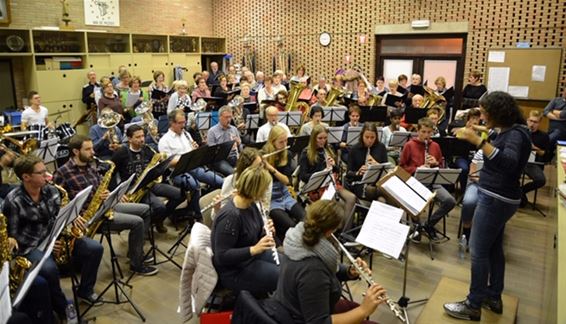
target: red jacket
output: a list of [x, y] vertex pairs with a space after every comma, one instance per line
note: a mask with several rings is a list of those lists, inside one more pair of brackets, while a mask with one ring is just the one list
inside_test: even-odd
[[[413, 138], [404, 145], [400, 158], [399, 165], [409, 173], [413, 175], [417, 168], [424, 165], [425, 159], [425, 144], [419, 140], [415, 138]], [[428, 147], [428, 153], [436, 158], [436, 159], [441, 166], [443, 159], [442, 153], [440, 147], [435, 141], [429, 140]]]

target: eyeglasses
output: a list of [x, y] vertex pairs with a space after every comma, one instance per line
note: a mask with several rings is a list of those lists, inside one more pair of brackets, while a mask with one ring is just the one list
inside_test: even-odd
[[48, 174], [48, 171], [45, 169], [40, 171], [34, 172], [31, 173], [34, 174], [35, 174], [44, 176]]

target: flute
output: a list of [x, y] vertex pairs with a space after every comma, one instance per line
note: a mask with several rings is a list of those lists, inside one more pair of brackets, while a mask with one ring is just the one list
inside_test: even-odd
[[264, 159], [271, 156], [275, 155], [286, 150], [290, 148], [290, 146], [286, 146], [286, 147], [279, 150], [277, 150], [273, 152], [264, 154], [263, 156], [262, 154], [262, 158], [264, 158]]
[[[267, 235], [273, 237], [273, 235], [269, 228], [268, 223], [268, 218], [264, 209], [261, 202], [258, 202], [259, 207], [262, 218], [264, 223], [264, 227], [266, 234]], [[271, 248], [272, 252], [273, 258], [277, 266], [278, 265], [279, 267], [280, 263], [278, 253], [275, 245]]]
[[[343, 252], [359, 274], [361, 278], [365, 280], [369, 286], [375, 284], [375, 282], [370, 274], [366, 272], [358, 265], [356, 261], [353, 257], [340, 241], [332, 233], [331, 238], [337, 243], [342, 252]], [[404, 323], [407, 322], [403, 312], [397, 303], [389, 298], [387, 295], [381, 295], [377, 298], [386, 302], [390, 309], [399, 320]]]
[[233, 190], [233, 191], [226, 195], [221, 197], [219, 201], [214, 201], [209, 204], [203, 208], [201, 210], [201, 214], [212, 208], [217, 204], [222, 202], [223, 201], [228, 199], [229, 198], [233, 197], [233, 194], [236, 193], [236, 190]]

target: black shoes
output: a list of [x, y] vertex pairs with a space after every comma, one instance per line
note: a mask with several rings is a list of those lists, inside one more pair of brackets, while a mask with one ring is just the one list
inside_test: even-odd
[[487, 297], [484, 301], [483, 300], [482, 307], [491, 311], [497, 314], [502, 314], [503, 312], [503, 304], [501, 299], [496, 299]]
[[521, 201], [519, 207], [522, 208], [526, 207], [529, 202], [527, 197], [525, 193], [522, 193], [521, 197]]
[[99, 297], [96, 293], [93, 293], [88, 296], [82, 296], [80, 295], [78, 296], [81, 301], [91, 306], [99, 306], [103, 304], [103, 298]]
[[481, 317], [481, 308], [474, 309], [469, 303], [468, 300], [457, 302], [444, 304], [443, 308], [448, 315], [455, 318], [474, 321], [480, 321]]
[[143, 265], [139, 267], [131, 267], [131, 271], [132, 271], [139, 275], [144, 276], [151, 276], [157, 274], [159, 270], [157, 268], [145, 265]]

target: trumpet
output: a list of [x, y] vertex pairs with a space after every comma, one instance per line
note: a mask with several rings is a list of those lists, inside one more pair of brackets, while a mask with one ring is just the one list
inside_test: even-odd
[[[365, 280], [368, 285], [372, 285], [376, 283], [375, 282], [370, 274], [366, 272], [359, 266], [354, 258], [339, 240], [332, 233], [331, 237], [335, 242], [359, 274], [362, 279]], [[382, 295], [378, 298], [386, 302], [390, 309], [399, 320], [404, 323], [407, 322], [403, 312], [398, 304], [386, 295]]]
[[275, 155], [286, 150], [290, 148], [290, 146], [286, 146], [286, 147], [279, 150], [277, 150], [273, 152], [264, 154], [265, 155], [262, 155], [263, 160], [264, 159], [271, 156]]
[[[268, 218], [265, 210], [264, 210], [261, 202], [258, 202], [259, 206], [260, 212], [262, 216], [264, 224], [264, 228], [267, 236], [273, 237], [273, 233], [270, 230], [268, 226]], [[279, 266], [280, 264], [278, 253], [276, 248], [275, 245], [271, 248], [273, 257], [275, 263]]]

